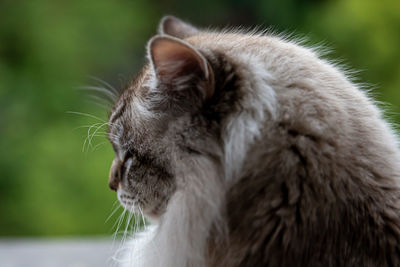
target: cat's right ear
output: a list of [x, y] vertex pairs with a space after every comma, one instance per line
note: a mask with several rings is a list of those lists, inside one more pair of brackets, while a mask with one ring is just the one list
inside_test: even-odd
[[163, 34], [172, 36], [177, 38], [182, 39], [195, 35], [199, 33], [199, 30], [195, 27], [173, 16], [166, 16], [164, 17], [163, 17], [159, 25], [158, 32], [159, 34], [163, 35]]

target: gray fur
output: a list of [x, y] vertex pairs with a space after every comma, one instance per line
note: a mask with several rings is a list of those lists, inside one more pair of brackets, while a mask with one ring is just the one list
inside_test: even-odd
[[[175, 18], [166, 17], [160, 25], [161, 37], [154, 37], [149, 46], [149, 63], [122, 94], [111, 114], [109, 132], [116, 154], [110, 177], [110, 187], [116, 190], [123, 205], [137, 212], [138, 205], [155, 226], [128, 246], [124, 266], [400, 266], [400, 164], [400, 154], [396, 137], [371, 99], [333, 65], [321, 59], [311, 50], [275, 36], [228, 32], [213, 32], [201, 31]], [[170, 62], [163, 60], [153, 62], [152, 42], [161, 40], [169, 42], [173, 49], [192, 49], [194, 53], [187, 53]], [[170, 67], [173, 71], [167, 73], [173, 77], [164, 77], [165, 73], [158, 70]], [[205, 75], [203, 60], [207, 62], [209, 74]], [[201, 60], [193, 60], [192, 55], [201, 55]], [[205, 92], [212, 92], [205, 99]]]

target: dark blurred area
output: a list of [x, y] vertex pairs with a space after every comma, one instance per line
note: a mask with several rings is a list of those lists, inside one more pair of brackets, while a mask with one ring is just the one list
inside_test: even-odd
[[308, 37], [308, 45], [323, 45], [333, 50], [327, 57], [339, 61], [351, 69], [360, 70], [355, 76], [358, 81], [373, 88], [372, 93], [377, 100], [383, 102], [387, 117], [396, 124], [400, 119], [400, 35], [400, 2], [388, 0], [375, 1], [353, 0], [219, 0], [188, 1], [180, 0], [163, 1], [93, 0], [51, 1], [47, 0], [24, 1], [2, 0], [0, 6], [0, 236], [100, 235], [112, 233], [112, 226], [119, 214], [119, 210], [106, 220], [117, 205], [115, 193], [110, 191], [107, 186], [108, 172], [113, 156], [112, 150], [104, 136], [108, 109], [101, 100], [90, 98], [82, 86], [108, 86], [91, 76], [100, 78], [119, 90], [140, 68], [145, 59], [145, 46], [148, 39], [156, 33], [157, 24], [163, 15], [172, 14], [203, 28], [217, 28], [239, 26], [263, 29], [270, 27], [277, 32], [291, 34], [296, 38]]

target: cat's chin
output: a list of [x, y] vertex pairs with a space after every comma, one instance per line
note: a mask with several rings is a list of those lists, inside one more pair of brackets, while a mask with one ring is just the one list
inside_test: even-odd
[[146, 212], [145, 217], [151, 224], [157, 224], [160, 220], [161, 216], [156, 214], [151, 213], [147, 213]]
[[131, 213], [135, 213], [143, 215], [144, 217], [152, 223], [156, 223], [160, 220], [161, 215], [155, 212], [149, 212], [146, 208], [138, 206], [136, 199], [130, 195], [122, 189], [119, 188], [117, 191], [117, 197], [120, 203], [124, 208], [126, 210], [130, 212]]
[[121, 205], [128, 211], [134, 213], [140, 213], [141, 211], [141, 210], [136, 202], [137, 202], [134, 197], [130, 196], [129, 193], [128, 193], [123, 190], [119, 188], [117, 191], [117, 197]]

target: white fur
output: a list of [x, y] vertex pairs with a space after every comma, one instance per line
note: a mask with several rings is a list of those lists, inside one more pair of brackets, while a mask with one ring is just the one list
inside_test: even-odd
[[157, 226], [151, 228], [137, 239], [132, 240], [128, 246], [123, 261], [123, 267], [133, 266], [138, 267], [159, 266], [168, 267], [191, 266], [205, 266], [204, 258], [206, 247], [205, 239], [207, 238], [211, 225], [220, 215], [221, 204], [224, 189], [219, 176], [218, 167], [206, 159], [197, 159], [190, 162], [178, 163], [176, 166], [182, 170], [179, 175], [185, 175], [184, 179], [187, 182], [185, 190], [178, 190], [174, 195], [170, 201], [167, 210], [160, 220]]
[[157, 254], [158, 248], [153, 244], [152, 240], [156, 234], [157, 230], [157, 226], [152, 225], [148, 227], [143, 231], [134, 235], [133, 239], [132, 239], [124, 246], [123, 251], [123, 258], [120, 262], [120, 267], [130, 267], [133, 263], [135, 267], [136, 266], [146, 266], [146, 258], [154, 258]]
[[242, 53], [237, 58], [241, 65], [247, 66], [246, 70], [243, 69], [245, 75], [253, 78], [246, 81], [246, 85], [248, 92], [241, 103], [243, 108], [239, 113], [232, 114], [225, 128], [225, 169], [226, 177], [231, 183], [235, 182], [247, 153], [248, 149], [260, 135], [260, 130], [266, 117], [266, 112], [270, 118], [275, 118], [276, 108], [275, 92], [269, 85], [272, 79], [271, 75], [266, 69], [263, 62], [257, 59], [257, 56], [249, 53]]

